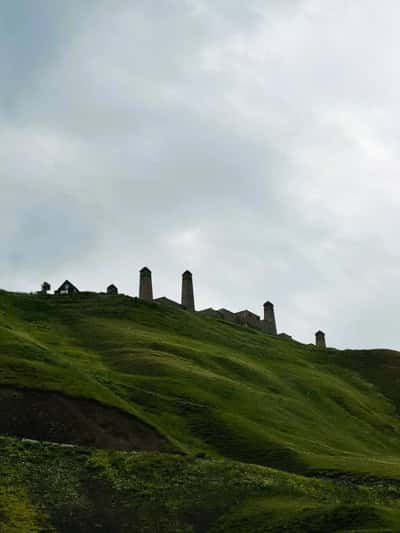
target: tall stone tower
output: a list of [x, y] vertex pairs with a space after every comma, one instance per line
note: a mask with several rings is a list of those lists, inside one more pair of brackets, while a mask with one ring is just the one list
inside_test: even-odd
[[152, 274], [150, 270], [146, 267], [145, 267], [140, 270], [139, 298], [148, 301], [152, 301], [153, 299], [152, 278]]
[[274, 311], [274, 305], [270, 302], [269, 301], [264, 304], [264, 330], [267, 334], [272, 335], [277, 335], [277, 329]]
[[192, 275], [190, 271], [184, 271], [182, 278], [182, 293], [181, 302], [184, 307], [190, 311], [195, 311], [194, 295]]
[[317, 331], [315, 335], [316, 341], [316, 346], [322, 348], [326, 348], [326, 344], [325, 333], [320, 330], [318, 331]]

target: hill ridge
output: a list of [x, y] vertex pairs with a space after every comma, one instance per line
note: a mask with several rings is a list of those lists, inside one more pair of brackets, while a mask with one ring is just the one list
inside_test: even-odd
[[[397, 386], [400, 378], [400, 353], [387, 350], [323, 350], [294, 341], [266, 335], [259, 332], [169, 306], [118, 295], [78, 294], [72, 297], [18, 294], [1, 291], [0, 296], [0, 407], [0, 439], [13, 457], [20, 452], [34, 462], [42, 454], [56, 459], [57, 449], [43, 442], [43, 448], [32, 450], [16, 438], [38, 436], [40, 440], [51, 440], [51, 427], [67, 428], [65, 419], [56, 420], [60, 409], [52, 399], [61, 394], [75, 414], [76, 401], [95, 402], [100, 410], [118, 410], [118, 416], [128, 417], [133, 431], [125, 456], [113, 451], [82, 451], [85, 455], [100, 457], [109, 465], [134, 461], [135, 452], [147, 448], [134, 443], [134, 422], [145, 425], [158, 443], [157, 448], [168, 464], [179, 464], [176, 453], [214, 462], [221, 475], [228, 475], [232, 464], [255, 465], [307, 476], [307, 512], [295, 496], [295, 508], [284, 498], [257, 506], [256, 489], [248, 493], [250, 508], [236, 515], [230, 507], [210, 515], [209, 523], [196, 531], [219, 531], [215, 518], [230, 509], [228, 523], [237, 530], [247, 515], [252, 517], [252, 531], [268, 531], [257, 525], [257, 516], [265, 517], [267, 507], [272, 513], [285, 504], [291, 517], [301, 516], [297, 531], [310, 531], [299, 525], [320, 521], [327, 528], [321, 514], [343, 517], [344, 523], [356, 522], [355, 516], [365, 517], [359, 523], [392, 524], [397, 502], [397, 489], [390, 486], [400, 480], [400, 393]], [[348, 483], [365, 486], [365, 491], [377, 491], [367, 480], [378, 479], [382, 486], [385, 511], [379, 502], [372, 516], [359, 500], [340, 499], [344, 506], [333, 512], [333, 502], [323, 503], [322, 494], [315, 501], [312, 496], [314, 476], [331, 477], [343, 485], [340, 491], [345, 491]], [[31, 481], [22, 475], [22, 470], [10, 464], [2, 485], [0, 480], [0, 518], [5, 513], [1, 501], [13, 501], [8, 482], [18, 476], [20, 487], [29, 487], [31, 496], [43, 502]], [[97, 420], [104, 439], [119, 438], [117, 424], [105, 415]], [[47, 417], [44, 434], [23, 433], [21, 424], [27, 411], [32, 425]], [[96, 486], [94, 473], [81, 462], [79, 452], [74, 451], [69, 459], [72, 469], [81, 468]], [[40, 417], [35, 423], [35, 409], [29, 409], [29, 399], [47, 397]], [[71, 439], [73, 444], [107, 448], [92, 435], [87, 440]], [[10, 394], [27, 394], [20, 410], [6, 396]], [[164, 459], [154, 457], [148, 464], [150, 475]], [[107, 480], [109, 495], [120, 493]], [[56, 504], [46, 500], [45, 508], [53, 509]], [[173, 515], [179, 523], [186, 523], [184, 518]], [[87, 491], [77, 482], [75, 490]], [[282, 528], [282, 517], [274, 515]], [[120, 522], [116, 531], [125, 531]], [[118, 466], [116, 476], [123, 478]], [[271, 474], [262, 469], [267, 480]], [[259, 498], [267, 498], [262, 489]], [[213, 507], [208, 499], [206, 506]]]

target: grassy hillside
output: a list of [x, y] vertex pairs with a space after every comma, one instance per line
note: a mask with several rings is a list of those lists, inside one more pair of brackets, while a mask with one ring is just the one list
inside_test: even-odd
[[[10, 532], [20, 518], [40, 527], [50, 523], [59, 531], [68, 510], [84, 524], [106, 496], [91, 489], [106, 483], [106, 493], [113, 495], [120, 522], [106, 526], [112, 515], [99, 519], [99, 530], [125, 531], [123, 524], [135, 519], [140, 531], [234, 531], [286, 531], [311, 531], [310, 524], [315, 522], [315, 531], [333, 531], [368, 526], [393, 531], [399, 518], [396, 511], [400, 470], [400, 387], [400, 353], [387, 351], [351, 351], [321, 350], [169, 307], [120, 296], [82, 294], [72, 297], [14, 294], [0, 291], [0, 383], [7, 412], [0, 413], [0, 431], [16, 436], [37, 438], [29, 424], [15, 424], [6, 419], [13, 416], [9, 395], [20, 389], [58, 393], [80, 402], [93, 400], [129, 416], [125, 431], [144, 431], [148, 437], [140, 442], [156, 442], [161, 454], [104, 452], [3, 439], [1, 445], [5, 474], [0, 485], [0, 517]], [[147, 526], [135, 505], [148, 499], [148, 504], [161, 508], [157, 520], [167, 519], [166, 524]], [[56, 426], [57, 411], [50, 393], [47, 401], [31, 413], [31, 419], [40, 416]], [[49, 476], [41, 478], [40, 469], [68, 471], [71, 479], [54, 487]], [[94, 431], [117, 431], [108, 414], [100, 417]], [[110, 442], [139, 442], [116, 434]], [[73, 499], [86, 502], [79, 513]], [[224, 494], [219, 508], [215, 494]], [[209, 517], [203, 525], [198, 515]], [[150, 475], [148, 486], [141, 478]], [[334, 482], [313, 478], [335, 478]], [[17, 501], [27, 503], [19, 510]], [[327, 523], [339, 524], [330, 530]], [[20, 453], [25, 460], [16, 461]]]
[[304, 533], [321, 532], [327, 533], [347, 528], [356, 531], [395, 531], [400, 519], [399, 501], [400, 489], [399, 485], [361, 487], [301, 477], [263, 467], [222, 460], [201, 459], [163, 454], [93, 450], [0, 438], [0, 452], [3, 458], [0, 467], [0, 531], [53, 531], [83, 533], [92, 531], [154, 533], [183, 533], [208, 531], [212, 533], [257, 533], [295, 531]]

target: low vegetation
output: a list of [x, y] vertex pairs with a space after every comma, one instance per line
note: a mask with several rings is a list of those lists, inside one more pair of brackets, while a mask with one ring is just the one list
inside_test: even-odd
[[[143, 302], [125, 296], [82, 293], [73, 297], [0, 293], [0, 434], [0, 531], [122, 531], [154, 532], [381, 531], [400, 531], [400, 391], [400, 353], [388, 351], [354, 351], [322, 350], [170, 307]], [[95, 428], [80, 438], [75, 425], [73, 441], [57, 431], [57, 409], [51, 409], [55, 397], [68, 400], [69, 418], [87, 421], [88, 405], [98, 405]], [[28, 394], [48, 396], [30, 412], [30, 423], [15, 424], [17, 412], [9, 398], [21, 394], [26, 400]], [[124, 423], [124, 439], [108, 413], [129, 418], [133, 423]], [[139, 440], [134, 436], [137, 427], [152, 439]], [[109, 438], [101, 440], [92, 432], [109, 433]], [[145, 451], [149, 441], [157, 451]], [[112, 449], [114, 441], [119, 443], [120, 452]], [[107, 416], [97, 414], [107, 409]]]

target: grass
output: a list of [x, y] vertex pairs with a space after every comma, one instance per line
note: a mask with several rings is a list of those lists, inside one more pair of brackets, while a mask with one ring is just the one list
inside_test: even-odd
[[162, 454], [103, 451], [0, 438], [0, 452], [3, 458], [0, 468], [0, 506], [5, 522], [15, 526], [3, 531], [47, 531], [76, 532], [99, 531], [187, 533], [196, 531], [252, 533], [294, 531], [308, 533], [314, 531], [330, 532], [351, 526], [353, 530], [375, 527], [375, 531], [395, 531], [394, 526], [400, 522], [398, 500], [400, 489], [398, 485], [381, 487], [345, 485], [323, 480], [312, 479], [267, 468], [220, 459], [203, 459]]
[[[23, 501], [25, 512], [19, 511], [8, 523], [28, 519], [40, 532], [41, 523], [63, 529], [57, 519], [66, 500], [83, 522], [99, 512], [99, 503], [91, 501], [91, 491], [100, 486], [116, 501], [121, 524], [136, 521], [143, 529], [155, 510], [135, 491], [139, 486], [158, 509], [159, 531], [215, 531], [274, 531], [265, 525], [271, 523], [280, 531], [336, 531], [370, 527], [393, 532], [400, 521], [396, 508], [400, 478], [400, 387], [400, 353], [382, 350], [354, 351], [322, 350], [177, 309], [124, 297], [85, 293], [72, 297], [18, 294], [0, 291], [0, 385], [61, 392], [70, 396], [89, 398], [125, 411], [152, 426], [188, 457], [85, 451], [47, 445], [29, 445], [10, 440], [2, 441], [10, 484], [0, 487], [0, 524], [4, 506], [1, 502]], [[70, 482], [60, 482], [54, 489], [52, 476], [37, 481], [33, 462], [59, 467]], [[49, 500], [40, 499], [35, 482], [39, 483], [51, 487]], [[18, 453], [24, 454], [24, 467], [8, 461]], [[139, 484], [144, 469], [152, 481], [147, 488]], [[167, 465], [170, 473], [157, 479], [158, 469]], [[259, 486], [276, 479], [279, 490]], [[221, 494], [228, 500], [221, 508], [215, 502]], [[131, 509], [132, 501], [142, 501], [141, 511]], [[208, 517], [205, 526], [194, 526], [202, 520], [196, 515]], [[239, 489], [227, 488], [230, 482], [236, 479]], [[184, 481], [179, 479], [180, 468], [185, 470]], [[182, 501], [179, 490], [188, 491]]]

